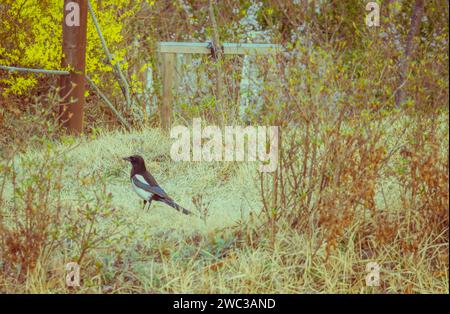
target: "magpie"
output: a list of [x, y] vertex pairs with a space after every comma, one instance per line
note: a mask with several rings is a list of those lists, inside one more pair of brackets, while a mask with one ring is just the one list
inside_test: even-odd
[[143, 210], [148, 202], [148, 210], [150, 207], [151, 203], [153, 200], [162, 202], [172, 207], [182, 213], [187, 215], [191, 214], [191, 212], [175, 203], [171, 197], [160, 187], [153, 176], [146, 169], [144, 160], [141, 156], [137, 155], [126, 157], [122, 159], [124, 160], [129, 161], [132, 166], [130, 177], [132, 186], [134, 190], [143, 200], [144, 205]]

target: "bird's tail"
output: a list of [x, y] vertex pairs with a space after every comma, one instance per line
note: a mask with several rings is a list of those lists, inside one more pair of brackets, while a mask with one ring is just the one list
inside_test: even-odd
[[174, 202], [175, 201], [169, 200], [163, 200], [163, 202], [172, 207], [178, 211], [186, 215], [190, 215], [191, 213], [190, 211], [182, 207]]

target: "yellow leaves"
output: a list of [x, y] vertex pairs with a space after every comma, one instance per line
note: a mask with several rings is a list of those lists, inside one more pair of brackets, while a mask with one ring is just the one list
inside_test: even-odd
[[143, 93], [143, 85], [141, 81], [138, 78], [136, 73], [133, 73], [131, 77], [131, 85], [133, 86], [133, 90], [134, 90], [138, 93]]
[[11, 77], [5, 78], [0, 80], [0, 83], [5, 83], [5, 84], [10, 86], [9, 88], [5, 88], [4, 93], [4, 95], [8, 95], [6, 94], [11, 93], [18, 95], [22, 95], [28, 88], [32, 87], [36, 84], [37, 80], [33, 77], [32, 76], [28, 77]]
[[[12, 33], [12, 36], [6, 36], [5, 41], [0, 44], [0, 64], [34, 68], [61, 69], [61, 59], [62, 29], [61, 25], [62, 17], [62, 0], [50, 0], [43, 2], [38, 0], [20, 1], [4, 0], [10, 9], [6, 14], [8, 18], [0, 21], [0, 29], [4, 32]], [[99, 12], [96, 7], [96, 2], [92, 2], [102, 31], [111, 52], [115, 57], [113, 63], [122, 62], [126, 53], [126, 48], [119, 47], [123, 40], [121, 32], [123, 24], [125, 18], [134, 14], [139, 6], [133, 6], [126, 0], [111, 0]], [[98, 74], [112, 71], [111, 66], [103, 62], [105, 55], [99, 37], [90, 17], [88, 17], [86, 60], [86, 72], [95, 78], [95, 83], [101, 83]], [[38, 76], [34, 75], [15, 74], [0, 78], [0, 83], [5, 84], [6, 88], [2, 91], [4, 96], [10, 93], [21, 95], [28, 89], [36, 85]], [[116, 11], [124, 11], [125, 14], [118, 15]], [[154, 5], [154, 1], [150, 1], [150, 5]], [[120, 63], [124, 68], [128, 65]], [[6, 49], [2, 47], [14, 47]]]
[[139, 70], [140, 73], [144, 73], [151, 65], [148, 63], [144, 63]]

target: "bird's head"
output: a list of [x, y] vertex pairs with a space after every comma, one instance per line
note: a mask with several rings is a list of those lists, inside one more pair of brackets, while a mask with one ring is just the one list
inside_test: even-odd
[[141, 156], [137, 155], [133, 155], [128, 157], [123, 158], [123, 160], [129, 161], [132, 165], [133, 169], [137, 170], [138, 171], [145, 171], [146, 169], [144, 160]]

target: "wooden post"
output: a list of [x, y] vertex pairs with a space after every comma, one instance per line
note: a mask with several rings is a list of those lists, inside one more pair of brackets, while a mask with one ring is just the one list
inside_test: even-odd
[[169, 129], [171, 125], [171, 121], [173, 96], [173, 90], [176, 85], [175, 80], [175, 69], [176, 53], [162, 53], [163, 81], [163, 95], [162, 104], [160, 112], [161, 116], [161, 121], [163, 129]]
[[63, 52], [62, 67], [70, 67], [70, 74], [61, 77], [60, 86], [61, 87], [60, 94], [61, 98], [60, 117], [62, 124], [68, 129], [69, 133], [78, 134], [82, 132], [83, 124], [83, 110], [85, 99], [85, 63], [86, 43], [87, 21], [87, 0], [64, 0], [63, 19], [63, 41], [62, 48]]
[[223, 53], [221, 49], [221, 45], [219, 35], [217, 22], [215, 16], [214, 10], [215, 0], [209, 0], [209, 16], [211, 21], [213, 32], [213, 45], [216, 49], [216, 61], [215, 65], [216, 71], [216, 95], [215, 106], [216, 110], [221, 112], [223, 116], [225, 106], [224, 101], [223, 86], [224, 86], [223, 82], [222, 71]]
[[[210, 54], [209, 43], [170, 42], [159, 42], [158, 46], [158, 50], [160, 58], [160, 67], [162, 71], [162, 83], [163, 87], [162, 104], [160, 107], [160, 112], [161, 124], [164, 129], [170, 128], [171, 124], [173, 96], [173, 91], [177, 86], [177, 76], [175, 75], [176, 67], [175, 63], [177, 54], [184, 54], [188, 55], [197, 54]], [[228, 43], [223, 43], [223, 55], [262, 55], [275, 54], [281, 52], [283, 48], [279, 45], [269, 44]]]

